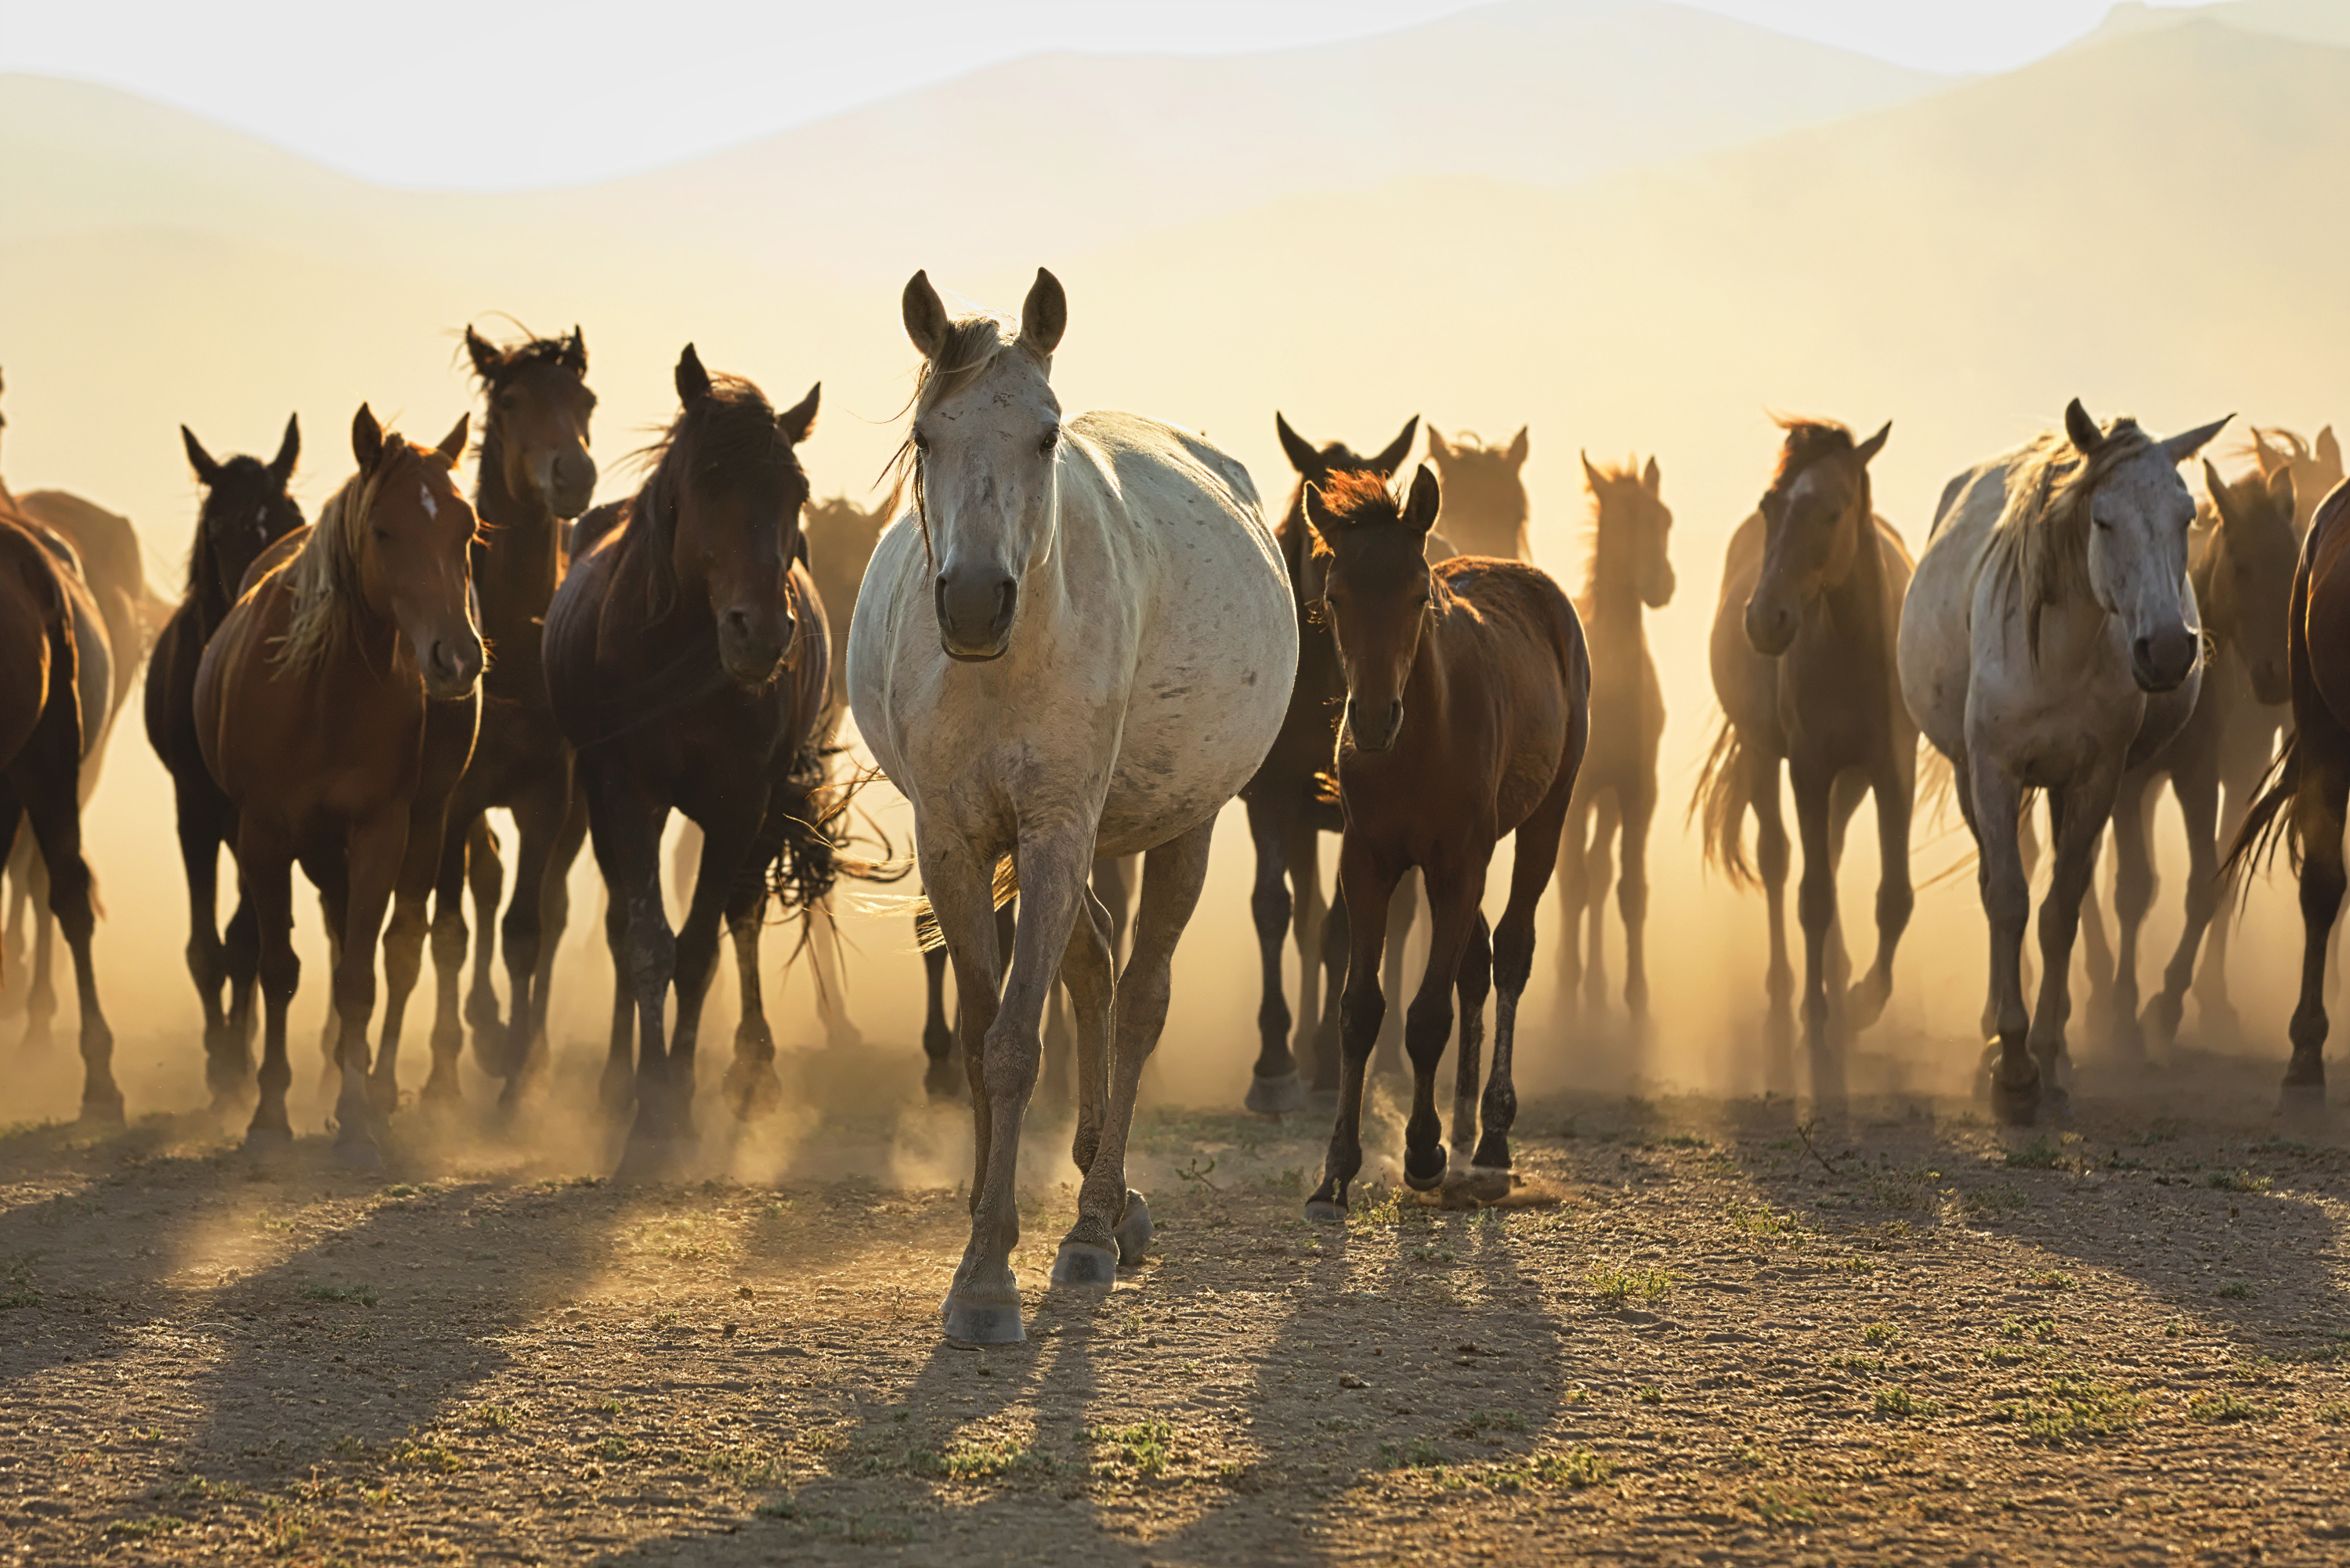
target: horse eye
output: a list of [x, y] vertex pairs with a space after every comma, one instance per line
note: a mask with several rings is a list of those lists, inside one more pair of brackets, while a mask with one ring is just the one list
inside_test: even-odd
[[390, 543], [391, 534], [384, 528], [379, 527], [373, 530], [373, 536], [378, 543]]
[[917, 430], [912, 436], [912, 444], [916, 452], [927, 453], [931, 446], [926, 434]]
[[1040, 441], [1039, 450], [1042, 454], [1050, 455], [1056, 448], [1059, 439], [1059, 431], [1055, 430], [1046, 433]]

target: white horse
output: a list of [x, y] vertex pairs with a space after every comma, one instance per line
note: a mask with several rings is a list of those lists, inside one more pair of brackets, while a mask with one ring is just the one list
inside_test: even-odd
[[[2200, 680], [2200, 628], [2187, 568], [2193, 502], [2177, 470], [2226, 424], [2226, 419], [2160, 441], [2125, 418], [2101, 431], [2076, 399], [2066, 410], [2064, 433], [2049, 432], [1953, 480], [1941, 497], [1931, 538], [1905, 597], [1898, 647], [1903, 696], [1923, 733], [1953, 764], [1960, 804], [1979, 847], [1979, 884], [1991, 931], [1990, 1004], [2001, 1054], [1991, 1083], [1996, 1115], [2008, 1123], [2030, 1125], [2045, 1090], [2061, 1115], [2066, 1100], [2054, 1074], [2070, 1008], [2067, 977], [2081, 904], [2124, 771], [2165, 746], [2193, 712]], [[2032, 790], [2047, 792], [2055, 854], [2051, 886], [2039, 915], [2043, 970], [2036, 1008], [2026, 1015], [2020, 965], [2030, 896], [2018, 841], [2018, 821]]]
[[[1149, 1210], [1125, 1181], [1126, 1146], [1139, 1074], [1165, 1022], [1172, 951], [1202, 888], [1215, 815], [1250, 780], [1279, 732], [1295, 675], [1296, 617], [1288, 580], [1246, 470], [1197, 435], [1134, 415], [1094, 412], [1064, 421], [1048, 374], [1067, 318], [1062, 286], [1040, 268], [1014, 332], [986, 317], [951, 318], [923, 273], [903, 291], [904, 326], [924, 358], [910, 424], [914, 506], [882, 536], [861, 587], [847, 652], [850, 699], [859, 730], [886, 774], [913, 805], [919, 870], [957, 975], [959, 1025], [976, 1130], [972, 1237], [941, 1311], [946, 1335], [969, 1344], [1024, 1338], [1011, 1253], [1019, 1235], [1014, 1185], [1021, 1126], [1040, 1062], [1039, 1025], [1056, 971], [1067, 985], [1078, 1030], [1078, 1213], [1052, 1269], [1055, 1282], [1105, 1287], [1148, 1246]], [[1087, 884], [1097, 856], [1147, 853], [1131, 956], [1116, 985], [1114, 1061], [1110, 918]], [[1007, 980], [993, 909], [1016, 887], [1020, 900]]]

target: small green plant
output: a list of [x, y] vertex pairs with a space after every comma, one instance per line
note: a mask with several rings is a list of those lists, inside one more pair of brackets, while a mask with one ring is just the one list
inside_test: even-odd
[[333, 1444], [333, 1450], [337, 1456], [347, 1459], [354, 1459], [364, 1455], [367, 1449], [365, 1442], [357, 1437], [346, 1434], [336, 1438]]
[[304, 1300], [330, 1303], [354, 1303], [369, 1308], [378, 1304], [379, 1296], [373, 1288], [365, 1284], [347, 1287], [338, 1287], [316, 1284], [306, 1284], [300, 1288], [300, 1295]]
[[1900, 1337], [1900, 1330], [1897, 1325], [1881, 1322], [1868, 1324], [1862, 1332], [1865, 1344], [1875, 1345], [1891, 1345]]
[[1164, 1474], [1171, 1456], [1174, 1437], [1171, 1424], [1164, 1420], [1148, 1420], [1121, 1427], [1098, 1427], [1088, 1429], [1086, 1435], [1095, 1443], [1113, 1449], [1112, 1465], [1124, 1467], [1145, 1478]]
[[1884, 1357], [1850, 1352], [1844, 1352], [1830, 1355], [1825, 1364], [1834, 1369], [1872, 1376], [1883, 1375], [1887, 1365]]
[[477, 1406], [472, 1414], [473, 1419], [479, 1424], [498, 1430], [511, 1430], [521, 1425], [521, 1417], [512, 1407], [494, 1403]]
[[1407, 1444], [1399, 1445], [1391, 1441], [1381, 1442], [1378, 1450], [1379, 1464], [1385, 1469], [1438, 1469], [1443, 1466], [1445, 1457], [1433, 1443], [1424, 1437], [1416, 1437]]
[[1580, 1446], [1565, 1453], [1546, 1452], [1534, 1456], [1522, 1465], [1508, 1466], [1492, 1472], [1492, 1480], [1497, 1490], [1513, 1491], [1535, 1485], [1579, 1490], [1601, 1484], [1612, 1477], [1614, 1467], [1612, 1462]]
[[2207, 1177], [2206, 1185], [2214, 1189], [2242, 1193], [2260, 1193], [2268, 1191], [2272, 1184], [2269, 1179], [2241, 1169], [2215, 1172]]
[[1669, 1270], [1636, 1270], [1618, 1265], [1594, 1265], [1586, 1278], [1593, 1293], [1608, 1305], [1620, 1308], [1636, 1299], [1653, 1303], [1670, 1298], [1675, 1280]]
[[1886, 1386], [1876, 1390], [1873, 1399], [1873, 1410], [1877, 1416], [1900, 1418], [1938, 1414], [1940, 1407], [1935, 1401], [1916, 1397], [1905, 1387], [1898, 1386]]
[[2006, 1154], [2004, 1164], [2013, 1168], [2051, 1169], [2059, 1168], [2064, 1165], [2061, 1147], [2042, 1137], [2022, 1149], [2012, 1149]]
[[592, 1447], [591, 1451], [601, 1459], [617, 1461], [627, 1459], [631, 1454], [631, 1447], [626, 1439], [616, 1435], [608, 1435]]
[[2006, 1401], [1993, 1407], [1992, 1418], [2022, 1425], [2025, 1440], [2047, 1447], [2064, 1447], [2125, 1432], [2132, 1428], [2145, 1408], [2144, 1397], [2103, 1381], [2082, 1377], [2061, 1376], [2050, 1379], [2043, 1393], [2020, 1400]]
[[2241, 1300], [2251, 1299], [2255, 1293], [2253, 1287], [2244, 1280], [2233, 1280], [2223, 1282], [2214, 1293], [2222, 1299]]
[[2317, 1406], [2313, 1412], [2314, 1418], [2323, 1424], [2337, 1426], [2350, 1425], [2350, 1404], [2340, 1401], [2327, 1401]]
[[1522, 1433], [1527, 1430], [1527, 1422], [1518, 1411], [1505, 1409], [1481, 1409], [1471, 1414], [1465, 1424], [1471, 1432], [1500, 1431], [1513, 1433]]
[[949, 1480], [962, 1482], [986, 1480], [1017, 1471], [1048, 1471], [1054, 1467], [1050, 1457], [1037, 1452], [1025, 1444], [1010, 1439], [962, 1439], [945, 1446], [938, 1455], [937, 1471]]
[[1765, 1485], [1755, 1488], [1749, 1499], [1749, 1504], [1765, 1523], [1780, 1527], [1807, 1526], [1816, 1522], [1822, 1507], [1828, 1501], [1824, 1494], [1811, 1489], [1792, 1485]]
[[149, 1539], [174, 1532], [186, 1527], [186, 1521], [168, 1515], [152, 1515], [144, 1518], [111, 1521], [105, 1528], [104, 1533], [109, 1538]]
[[423, 1443], [411, 1438], [394, 1445], [390, 1454], [391, 1463], [401, 1467], [452, 1474], [465, 1468], [463, 1459], [443, 1444]]
[[2198, 1394], [2189, 1399], [2186, 1411], [2190, 1419], [2209, 1423], [2226, 1423], [2256, 1420], [2267, 1416], [2266, 1409], [2230, 1391], [2222, 1391], [2215, 1394]]
[[2076, 1282], [2069, 1275], [2060, 1271], [2051, 1270], [2035, 1272], [2030, 1276], [2030, 1283], [2035, 1288], [2053, 1291], [2069, 1291], [2076, 1288]]
[[2142, 1147], [2150, 1147], [2177, 1138], [2184, 1130], [2184, 1124], [2177, 1118], [2166, 1116], [2153, 1118], [2140, 1141]]

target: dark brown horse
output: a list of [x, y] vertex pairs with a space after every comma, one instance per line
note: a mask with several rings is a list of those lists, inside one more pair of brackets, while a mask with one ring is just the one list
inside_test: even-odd
[[[447, 803], [473, 746], [484, 650], [473, 614], [470, 556], [478, 520], [453, 483], [469, 422], [464, 417], [434, 449], [385, 432], [365, 405], [352, 421], [352, 450], [359, 470], [328, 503], [317, 524], [273, 545], [203, 651], [193, 701], [203, 757], [234, 808], [241, 886], [255, 923], [265, 1023], [259, 1098], [246, 1146], [262, 1150], [291, 1142], [286, 1023], [301, 967], [291, 945], [292, 869], [296, 861], [320, 894], [336, 949], [332, 996], [338, 1031], [336, 1158], [359, 1166], [377, 1165], [366, 1034], [375, 1000], [378, 940], [394, 896], [411, 911], [428, 896], [440, 855]], [[413, 982], [386, 951], [388, 983]]]
[[[491, 661], [484, 680], [481, 728], [471, 762], [452, 799], [435, 883], [431, 933], [437, 989], [432, 1069], [421, 1096], [428, 1105], [456, 1102], [464, 1019], [473, 1022], [481, 1064], [506, 1083], [503, 1098], [510, 1106], [543, 1027], [551, 960], [568, 913], [564, 882], [580, 837], [565, 830], [574, 808], [571, 756], [550, 711], [541, 654], [543, 621], [565, 567], [565, 522], [587, 510], [598, 473], [587, 447], [596, 398], [584, 382], [588, 358], [577, 326], [569, 336], [496, 348], [468, 327], [464, 343], [486, 401], [474, 504], [483, 528], [473, 548], [472, 569]], [[386, 933], [387, 972], [415, 973], [425, 937], [420, 911], [402, 910]], [[494, 807], [509, 810], [516, 826], [514, 892], [499, 929], [502, 869], [484, 819]], [[459, 996], [470, 938], [463, 910], [470, 854], [481, 940], [473, 993], [461, 1021]], [[389, 986], [379, 1079], [390, 1084], [408, 988]], [[492, 954], [503, 939], [510, 1011], [503, 1024], [489, 974]]]
[[[1567, 595], [1543, 571], [1521, 563], [1471, 556], [1428, 566], [1423, 542], [1440, 513], [1439, 482], [1423, 464], [1401, 504], [1377, 475], [1342, 474], [1306, 493], [1306, 516], [1328, 557], [1324, 595], [1345, 683], [1346, 708], [1335, 765], [1344, 818], [1338, 888], [1350, 917], [1351, 949], [1341, 1010], [1345, 1075], [1324, 1179], [1306, 1206], [1310, 1219], [1343, 1219], [1350, 1184], [1362, 1164], [1359, 1125], [1366, 1071], [1387, 1003], [1378, 978], [1388, 902], [1408, 868], [1422, 869], [1431, 916], [1430, 963], [1407, 1017], [1404, 1040], [1414, 1075], [1413, 1109], [1407, 1126], [1406, 1179], [1417, 1190], [1438, 1187], [1447, 1168], [1433, 1081], [1452, 1029], [1457, 987], [1461, 1030], [1451, 1143], [1478, 1190], [1507, 1186], [1508, 1135], [1516, 1112], [1513, 1062], [1516, 1008], [1531, 971], [1537, 904], [1556, 864], [1559, 839], [1588, 735], [1591, 669], [1580, 624]], [[1501, 837], [1517, 836], [1508, 904], [1491, 932], [1481, 909], [1491, 859]], [[1477, 1096], [1486, 993], [1499, 983], [1492, 1066], [1480, 1109]]]
[[[1591, 739], [1562, 846], [1560, 866], [1562, 1003], [1571, 1013], [1579, 992], [1595, 1018], [1605, 1007], [1605, 906], [1610, 877], [1610, 839], [1620, 837], [1622, 871], [1617, 896], [1625, 935], [1625, 1002], [1636, 1028], [1645, 1022], [1648, 997], [1644, 958], [1647, 840], [1658, 797], [1657, 766], [1665, 714], [1661, 688], [1642, 625], [1643, 609], [1669, 605], [1676, 584], [1668, 552], [1672, 514], [1662, 500], [1660, 471], [1653, 456], [1643, 472], [1635, 462], [1617, 469], [1595, 468], [1586, 456], [1583, 469], [1594, 503], [1593, 544], [1586, 585], [1575, 601], [1592, 651]], [[1582, 920], [1589, 911], [1588, 960], [1583, 957]]]
[[[1752, 882], [1742, 840], [1744, 814], [1757, 817], [1757, 857], [1769, 910], [1768, 1035], [1771, 1075], [1783, 1078], [1793, 1034], [1783, 905], [1789, 851], [1779, 803], [1783, 763], [1794, 790], [1804, 859], [1798, 907], [1807, 950], [1804, 1012], [1816, 1095], [1840, 1096], [1844, 1037], [1876, 1022], [1890, 996], [1894, 954], [1913, 907], [1908, 844], [1915, 794], [1917, 730], [1898, 687], [1895, 638], [1913, 563], [1895, 531], [1873, 512], [1867, 465], [1887, 440], [1890, 423], [1862, 443], [1839, 423], [1785, 420], [1783, 452], [1759, 508], [1731, 540], [1711, 647], [1713, 683], [1725, 714], [1690, 809], [1703, 817], [1707, 860], [1738, 882]], [[1874, 791], [1881, 867], [1877, 903], [1877, 950], [1869, 973], [1843, 996], [1844, 947], [1837, 923], [1835, 873], [1846, 824], [1864, 794]]]
[[2251, 427], [2251, 454], [2261, 477], [2271, 481], [2281, 473], [2290, 476], [2296, 502], [2293, 520], [2296, 538], [2306, 535], [2318, 505], [2345, 477], [2344, 453], [2331, 425], [2320, 429], [2314, 441], [2280, 427]]
[[[667, 1170], [690, 1144], [696, 1039], [723, 916], [736, 945], [743, 1006], [724, 1096], [738, 1117], [770, 1110], [780, 1094], [759, 986], [756, 947], [770, 893], [805, 909], [827, 892], [836, 869], [823, 807], [824, 753], [833, 729], [827, 622], [801, 556], [800, 514], [809, 490], [796, 453], [816, 418], [818, 389], [780, 414], [750, 381], [709, 374], [689, 344], [674, 371], [682, 410], [658, 446], [650, 479], [630, 501], [581, 519], [581, 558], [564, 580], [548, 612], [544, 647], [549, 696], [564, 736], [572, 745], [609, 901], [605, 927], [618, 980], [603, 1095], [608, 1110], [637, 1109], [620, 1168], [626, 1175]], [[704, 844], [691, 909], [673, 936], [660, 888], [660, 840], [672, 808], [700, 825]], [[672, 980], [679, 1007], [673, 1033], [665, 1016]]]
[[[2115, 895], [2118, 942], [2110, 975], [2090, 955], [2091, 1012], [2104, 1017], [2116, 1045], [2133, 1058], [2141, 1054], [2148, 1033], [2162, 1045], [2176, 1038], [2189, 982], [2194, 982], [2205, 1026], [2232, 1034], [2236, 1022], [2224, 987], [2225, 921], [2210, 930], [2210, 950], [2197, 979], [2198, 955], [2224, 891], [2218, 876], [2220, 848], [2241, 830], [2267, 766], [2270, 744], [2289, 697], [2287, 626], [2298, 540], [2293, 528], [2295, 480], [2285, 467], [2229, 485], [2207, 460], [2204, 466], [2212, 524], [2195, 539], [2189, 574], [2203, 629], [2204, 670], [2192, 716], [2166, 745], [2123, 774], [2112, 814], [2116, 856]], [[2167, 777], [2178, 802], [2189, 854], [2184, 926], [2158, 993], [2138, 1012], [2137, 936], [2157, 891], [2148, 816], [2156, 787]], [[2094, 929], [2095, 886], [2084, 904], [2085, 928]], [[2220, 815], [2223, 785], [2229, 810]]]
[[2322, 1108], [2325, 1096], [2324, 1049], [2330, 1027], [2324, 997], [2327, 944], [2345, 892], [2344, 838], [2345, 805], [2350, 805], [2350, 483], [2328, 493], [2314, 514], [2295, 569], [2288, 618], [2288, 668], [2293, 730], [2278, 759], [2272, 780], [2253, 806], [2228, 855], [2227, 870], [2237, 875], [2267, 854], [2279, 836], [2288, 844], [2298, 876], [2304, 936], [2300, 996], [2289, 1026], [2291, 1054], [2282, 1093], [2287, 1110]]
[[[1343, 816], [1327, 789], [1347, 688], [1321, 603], [1326, 559], [1317, 556], [1305, 511], [1306, 492], [1341, 474], [1369, 474], [1384, 483], [1409, 456], [1420, 422], [1414, 415], [1385, 449], [1365, 457], [1338, 441], [1315, 449], [1276, 412], [1276, 435], [1300, 480], [1275, 531], [1297, 607], [1299, 655], [1296, 678], [1280, 734], [1243, 795], [1256, 860], [1252, 906], [1261, 958], [1260, 1053], [1244, 1101], [1250, 1111], [1273, 1116], [1305, 1107], [1307, 1091], [1300, 1062], [1312, 1062], [1312, 1088], [1334, 1096], [1340, 1085], [1336, 1008], [1321, 1001], [1324, 969], [1334, 1004], [1343, 975], [1348, 944], [1343, 909], [1326, 905], [1319, 867], [1320, 836], [1341, 831]], [[1398, 926], [1388, 934], [1388, 988], [1400, 990], [1403, 940], [1414, 908], [1409, 895], [1394, 903]], [[1299, 1004], [1295, 1023], [1284, 993], [1284, 934], [1294, 933], [1300, 966]]]
[[148, 738], [173, 781], [178, 834], [189, 897], [190, 935], [185, 958], [204, 1012], [207, 1086], [218, 1109], [249, 1090], [253, 1071], [249, 1047], [258, 947], [251, 908], [240, 898], [224, 942], [218, 916], [218, 863], [224, 846], [234, 853], [236, 842], [235, 810], [205, 763], [196, 720], [194, 695], [197, 670], [205, 647], [234, 605], [249, 569], [270, 546], [304, 525], [302, 511], [287, 491], [301, 446], [297, 419], [290, 416], [279, 449], [268, 462], [248, 455], [216, 462], [190, 430], [181, 427], [186, 453], [204, 493], [188, 562], [184, 597], [157, 639], [146, 685], [144, 715]]
[[78, 628], [98, 625], [94, 609], [77, 608], [75, 573], [54, 542], [19, 512], [4, 488], [0, 488], [0, 843], [13, 843], [20, 824], [30, 824], [47, 873], [48, 906], [63, 931], [75, 968], [80, 1012], [80, 1049], [86, 1071], [80, 1115], [88, 1121], [120, 1122], [123, 1100], [110, 1072], [112, 1037], [99, 1003], [91, 956], [94, 914], [92, 879], [81, 848], [79, 785], [86, 744]]
[[1432, 425], [1429, 431], [1429, 455], [1441, 480], [1445, 509], [1437, 528], [1461, 553], [1531, 561], [1529, 504], [1521, 472], [1530, 453], [1529, 431], [1523, 426], [1507, 446], [1484, 446], [1473, 433], [1464, 432], [1449, 441]]

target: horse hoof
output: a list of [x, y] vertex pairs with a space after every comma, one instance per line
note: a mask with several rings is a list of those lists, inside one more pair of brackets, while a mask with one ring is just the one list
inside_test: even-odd
[[1995, 1068], [1990, 1076], [1991, 1097], [1996, 1119], [2003, 1125], [2017, 1127], [2031, 1127], [2036, 1123], [2042, 1097], [2042, 1086], [2036, 1072], [2030, 1079], [2019, 1084], [2009, 1084]]
[[950, 1103], [962, 1098], [964, 1085], [962, 1077], [946, 1059], [933, 1057], [929, 1061], [924, 1076], [924, 1088], [932, 1102]]
[[256, 1126], [248, 1129], [244, 1146], [246, 1154], [258, 1158], [267, 1158], [290, 1150], [295, 1140], [289, 1128]]
[[1506, 1163], [1498, 1166], [1477, 1162], [1469, 1165], [1456, 1183], [1457, 1190], [1484, 1205], [1492, 1205], [1507, 1198], [1513, 1186], [1513, 1177]]
[[1503, 1179], [1505, 1189], [1513, 1164], [1506, 1137], [1490, 1133], [1479, 1144], [1473, 1155], [1464, 1160], [1472, 1179], [1484, 1173], [1498, 1173]]
[[119, 1092], [108, 1096], [86, 1097], [80, 1106], [79, 1119], [84, 1124], [120, 1126], [125, 1122], [124, 1099]]
[[1025, 1339], [1016, 1292], [1009, 1302], [983, 1300], [959, 1293], [951, 1294], [941, 1309], [943, 1337], [955, 1344], [969, 1345], [1016, 1344]]
[[1260, 1116], [1275, 1116], [1295, 1113], [1306, 1106], [1306, 1094], [1299, 1074], [1293, 1070], [1277, 1075], [1253, 1077], [1244, 1099], [1244, 1106], [1250, 1112]]
[[1113, 1231], [1118, 1248], [1118, 1260], [1122, 1264], [1132, 1265], [1139, 1262], [1145, 1255], [1153, 1233], [1152, 1222], [1144, 1195], [1130, 1188], [1126, 1194], [1126, 1209]]
[[661, 1183], [674, 1179], [682, 1168], [691, 1147], [688, 1141], [639, 1130], [630, 1131], [613, 1177], [615, 1183]]
[[1065, 1242], [1060, 1247], [1051, 1272], [1051, 1279], [1054, 1285], [1107, 1289], [1115, 1283], [1119, 1257], [1110, 1250], [1078, 1242]]
[[1348, 1207], [1345, 1200], [1318, 1194], [1305, 1201], [1304, 1212], [1308, 1222], [1329, 1224], [1344, 1223], [1348, 1217]]
[[1447, 1166], [1447, 1157], [1442, 1146], [1424, 1152], [1407, 1149], [1405, 1160], [1405, 1177], [1407, 1184], [1415, 1191], [1433, 1191], [1440, 1186]]
[[775, 1113], [782, 1099], [780, 1080], [771, 1065], [764, 1061], [747, 1062], [739, 1058], [728, 1070], [722, 1092], [728, 1106], [739, 1120], [749, 1122]]
[[2150, 1000], [2140, 1014], [2139, 1028], [2142, 1034], [2166, 1049], [2174, 1044], [2183, 1017], [2183, 999], [2162, 993]]

